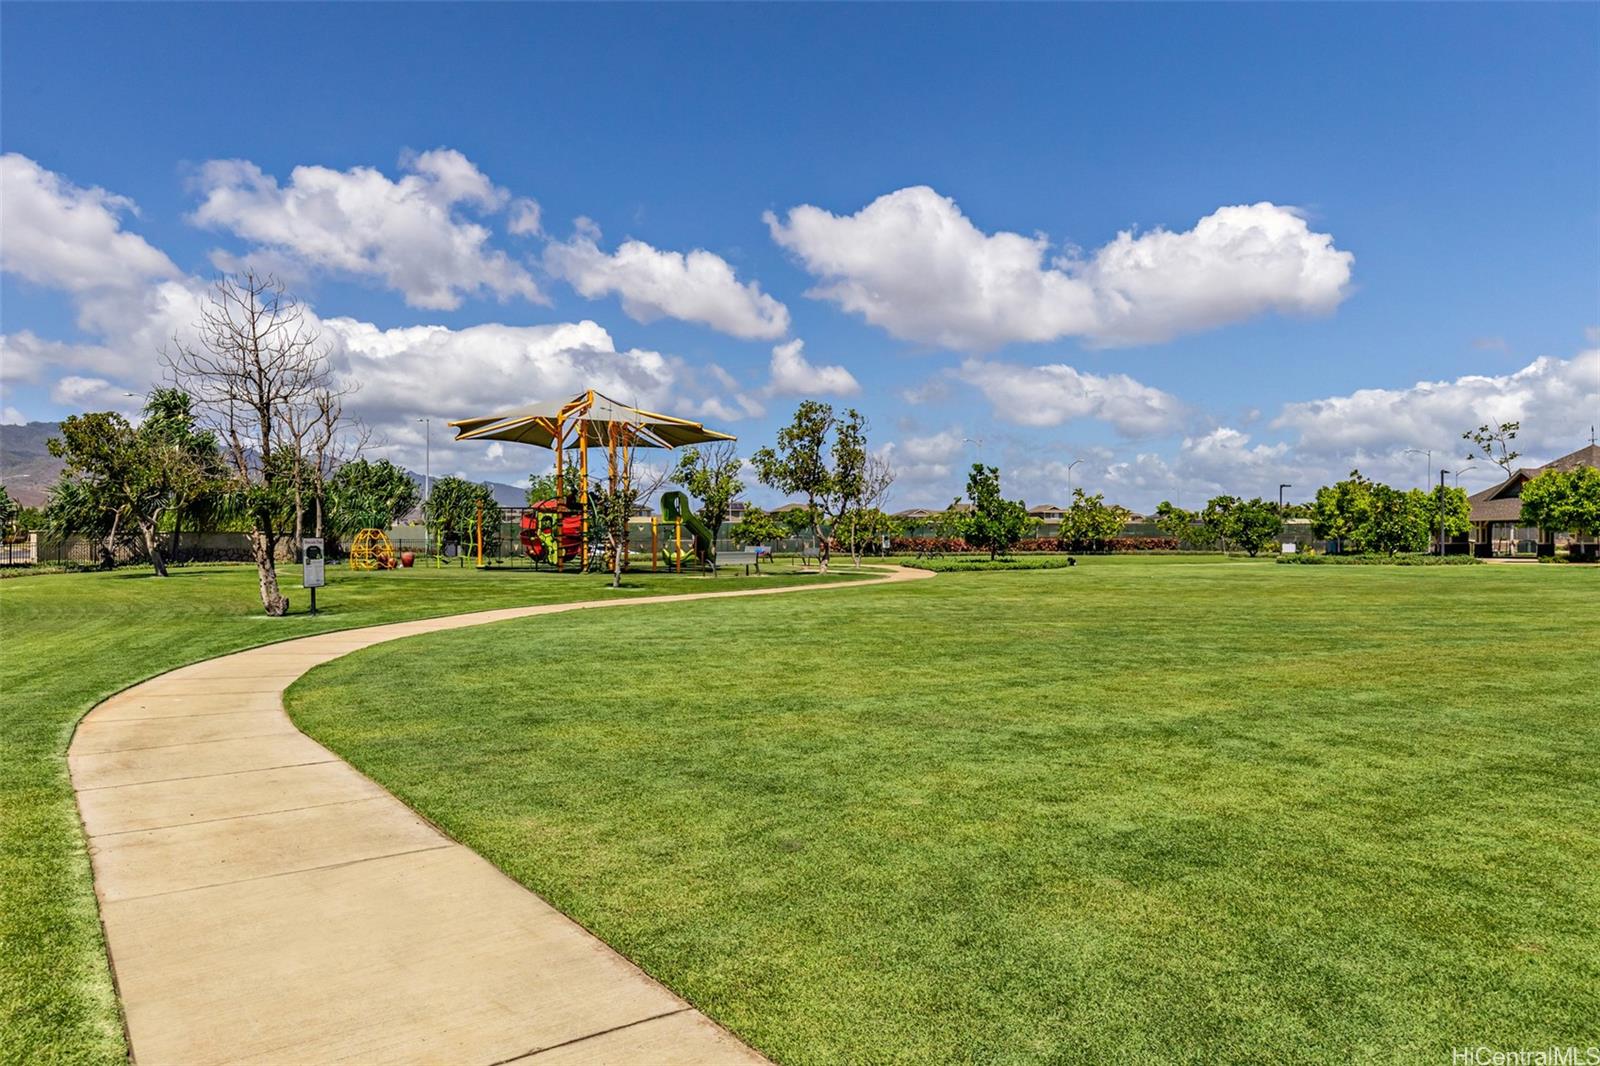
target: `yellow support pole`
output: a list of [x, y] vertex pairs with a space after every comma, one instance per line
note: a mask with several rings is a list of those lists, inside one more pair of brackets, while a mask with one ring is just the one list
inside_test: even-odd
[[682, 561], [682, 546], [681, 542], [682, 524], [681, 517], [675, 520], [675, 572], [681, 573]]
[[657, 569], [658, 551], [658, 529], [659, 517], [651, 515], [651, 568], [653, 572]]
[[481, 499], [478, 503], [477, 516], [477, 567], [483, 568], [483, 507]]
[[587, 501], [588, 465], [587, 425], [580, 415], [578, 432], [580, 455], [580, 497], [581, 529], [580, 562], [580, 570], [587, 573], [589, 536]]

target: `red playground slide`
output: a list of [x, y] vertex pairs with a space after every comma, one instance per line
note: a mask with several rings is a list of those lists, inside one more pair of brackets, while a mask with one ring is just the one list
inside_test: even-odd
[[581, 559], [583, 515], [571, 510], [563, 499], [550, 499], [533, 503], [521, 517], [520, 540], [526, 553], [534, 562], [556, 564], [558, 557], [562, 564]]

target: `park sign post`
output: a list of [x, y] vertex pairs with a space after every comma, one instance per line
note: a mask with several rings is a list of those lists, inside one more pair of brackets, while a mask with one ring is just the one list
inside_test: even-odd
[[316, 614], [316, 589], [325, 585], [325, 572], [324, 543], [322, 538], [305, 538], [302, 544], [303, 562], [303, 586], [310, 591], [310, 613]]

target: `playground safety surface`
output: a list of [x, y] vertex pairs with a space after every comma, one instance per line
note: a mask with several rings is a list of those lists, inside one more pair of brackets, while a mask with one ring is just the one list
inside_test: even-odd
[[88, 840], [103, 926], [134, 1059], [140, 1063], [282, 1062], [621, 1063], [751, 1063], [765, 1060], [553, 907], [420, 818], [404, 804], [295, 728], [282, 707], [282, 692], [307, 670], [353, 651], [402, 637], [544, 614], [715, 598], [851, 588], [935, 576], [896, 567], [882, 577], [850, 582], [531, 606], [420, 620], [297, 639], [193, 664], [126, 690], [94, 707], [77, 728], [68, 760]]

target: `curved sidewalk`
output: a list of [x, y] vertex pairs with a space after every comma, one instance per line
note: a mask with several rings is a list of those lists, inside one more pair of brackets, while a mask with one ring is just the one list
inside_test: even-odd
[[282, 692], [308, 669], [354, 651], [401, 637], [544, 614], [727, 597], [838, 590], [934, 576], [898, 567], [885, 577], [851, 582], [529, 606], [355, 629], [269, 645], [181, 668], [113, 696], [90, 711], [73, 736], [68, 761], [90, 847], [100, 911], [133, 1056], [138, 1063], [288, 1062], [614, 1063], [751, 1063], [765, 1060], [551, 906], [415, 815], [404, 804], [296, 729], [282, 708]]

